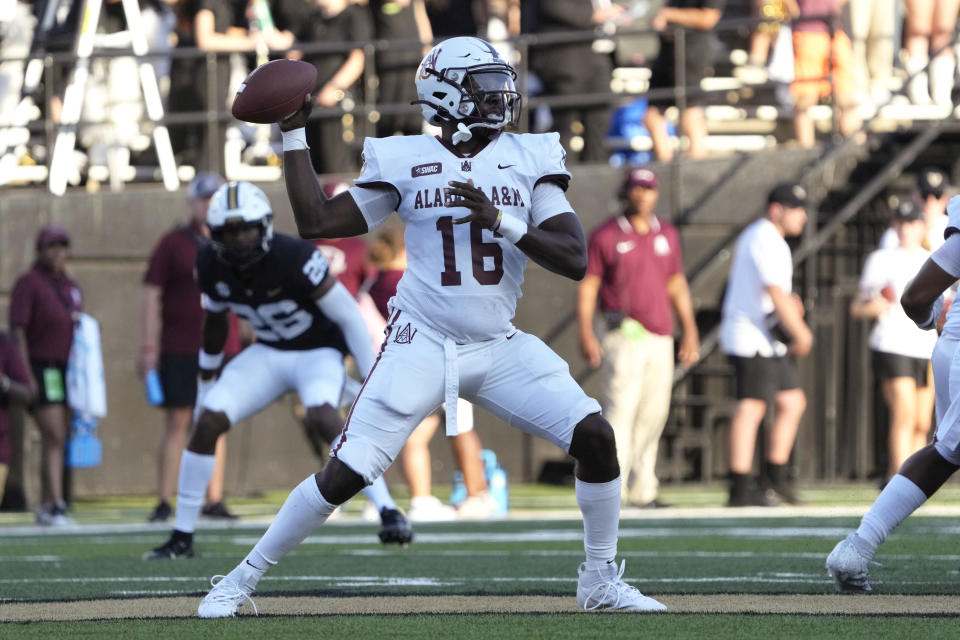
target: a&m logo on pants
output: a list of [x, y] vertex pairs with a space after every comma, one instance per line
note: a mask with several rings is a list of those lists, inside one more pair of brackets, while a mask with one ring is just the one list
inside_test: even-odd
[[396, 334], [394, 342], [398, 344], [411, 344], [412, 340], [417, 332], [416, 328], [411, 331], [411, 325], [408, 323]]

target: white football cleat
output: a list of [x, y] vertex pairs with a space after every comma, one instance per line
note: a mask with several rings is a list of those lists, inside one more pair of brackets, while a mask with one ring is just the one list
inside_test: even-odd
[[248, 601], [253, 608], [255, 615], [259, 615], [256, 606], [250, 596], [254, 588], [239, 584], [230, 576], [216, 575], [211, 578], [212, 589], [204, 598], [198, 608], [198, 618], [217, 618], [234, 617], [244, 602]]
[[838, 543], [828, 556], [825, 563], [829, 574], [834, 579], [837, 593], [859, 593], [868, 594], [872, 593], [872, 588], [868, 581], [868, 567], [870, 560], [861, 555], [852, 539], [857, 533], [851, 533], [843, 540]]
[[604, 609], [651, 612], [668, 610], [666, 606], [652, 598], [645, 596], [637, 589], [621, 580], [625, 569], [625, 560], [618, 567], [613, 561], [597, 568], [588, 568], [586, 563], [582, 563], [578, 569], [579, 577], [577, 591], [577, 600], [580, 607], [585, 610], [606, 610]]

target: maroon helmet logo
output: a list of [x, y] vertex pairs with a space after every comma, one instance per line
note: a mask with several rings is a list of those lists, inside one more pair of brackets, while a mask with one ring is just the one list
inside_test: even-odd
[[435, 71], [436, 67], [436, 62], [442, 49], [438, 46], [428, 54], [422, 63], [418, 75], [422, 80], [426, 80], [429, 76], [431, 71]]

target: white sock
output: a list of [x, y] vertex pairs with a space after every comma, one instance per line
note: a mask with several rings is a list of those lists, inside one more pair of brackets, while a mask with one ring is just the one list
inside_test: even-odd
[[885, 540], [890, 532], [927, 500], [926, 494], [912, 481], [903, 475], [897, 474], [889, 481], [868, 512], [863, 518], [856, 533], [862, 544], [857, 544], [858, 551], [871, 560], [878, 546]]
[[182, 452], [179, 474], [176, 512], [174, 529], [186, 533], [193, 533], [198, 518], [203, 505], [204, 496], [213, 473], [215, 464], [214, 455], [200, 454], [187, 450]]
[[302, 482], [291, 492], [268, 529], [245, 559], [241, 566], [253, 567], [257, 574], [257, 579], [271, 566], [275, 564], [327, 520], [336, 507], [324, 498], [317, 487], [315, 476], [311, 475]]
[[576, 499], [583, 516], [584, 528], [584, 543], [588, 568], [614, 561], [616, 556], [620, 509], [621, 481], [619, 477], [606, 483], [588, 483], [577, 479], [575, 485]]
[[396, 509], [396, 505], [382, 476], [380, 476], [370, 485], [363, 489], [363, 493], [376, 507], [378, 513], [385, 508]]

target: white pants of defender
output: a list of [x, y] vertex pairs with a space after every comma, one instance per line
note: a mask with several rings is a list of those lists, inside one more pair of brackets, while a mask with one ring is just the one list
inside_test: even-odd
[[[389, 467], [416, 426], [444, 402], [446, 365], [442, 338], [405, 312], [393, 312], [380, 354], [348, 416], [345, 428], [331, 449], [331, 454], [369, 482], [378, 477]], [[455, 346], [459, 395], [511, 425], [552, 442], [567, 452], [576, 425], [587, 416], [600, 411], [599, 403], [585, 394], [570, 374], [568, 364], [535, 336], [517, 330], [494, 340]]]
[[319, 406], [329, 404], [334, 407], [338, 406], [344, 383], [344, 355], [336, 349], [327, 347], [309, 350], [282, 350], [255, 343], [242, 351], [226, 365], [219, 379], [203, 400], [203, 408], [217, 412], [224, 412], [233, 424], [259, 412], [287, 391], [296, 391], [305, 407]]
[[647, 504], [658, 496], [659, 482], [655, 473], [659, 441], [668, 417], [672, 390], [674, 362], [673, 337], [647, 333], [642, 339], [632, 340], [618, 330], [611, 330], [602, 339], [604, 358], [601, 370], [605, 392], [604, 415], [614, 429], [619, 463], [623, 482], [622, 498], [632, 504]]

